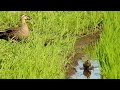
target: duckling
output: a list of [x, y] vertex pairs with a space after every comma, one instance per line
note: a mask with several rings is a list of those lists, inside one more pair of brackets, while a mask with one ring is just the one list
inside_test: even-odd
[[83, 74], [88, 78], [90, 78], [91, 72], [91, 63], [88, 59], [87, 62], [86, 60], [84, 64], [83, 62], [83, 67], [84, 69]]
[[15, 27], [17, 28], [13, 27], [15, 28], [9, 28], [5, 30], [7, 31], [0, 31], [0, 39], [10, 40], [21, 41], [22, 39], [26, 39], [28, 37], [29, 33], [29, 29], [27, 25], [26, 20], [30, 20], [30, 17], [24, 14], [22, 15], [21, 16], [21, 24], [22, 22], [21, 27]]
[[83, 62], [83, 65], [84, 69], [90, 69], [91, 67], [91, 63], [88, 59], [87, 62], [86, 60], [84, 64]]

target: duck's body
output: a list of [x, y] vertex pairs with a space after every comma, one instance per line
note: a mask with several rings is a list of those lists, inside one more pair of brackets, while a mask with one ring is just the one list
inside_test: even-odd
[[84, 69], [90, 69], [91, 67], [91, 63], [88, 59], [83, 65]]
[[91, 63], [88, 59], [87, 61], [85, 61], [84, 65], [83, 63], [84, 70], [83, 74], [88, 78], [90, 77], [91, 73], [91, 68], [92, 70]]
[[28, 19], [28, 16], [24, 15], [22, 15], [21, 18], [21, 23], [22, 21], [21, 27], [13, 28], [9, 28], [5, 30], [7, 31], [1, 31], [0, 34], [0, 39], [4, 39], [8, 40], [12, 39], [10, 40], [15, 40], [19, 41], [23, 39], [26, 39], [27, 38], [29, 34], [29, 30], [26, 22], [26, 19]]

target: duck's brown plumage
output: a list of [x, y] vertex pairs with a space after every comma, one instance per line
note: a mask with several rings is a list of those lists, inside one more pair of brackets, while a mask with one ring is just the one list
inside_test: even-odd
[[22, 15], [21, 18], [21, 23], [22, 21], [21, 27], [13, 28], [9, 28], [5, 30], [7, 31], [0, 31], [0, 39], [10, 40], [8, 39], [10, 39], [19, 41], [23, 39], [23, 38], [27, 38], [29, 33], [29, 30], [27, 25], [26, 20], [30, 18], [26, 15]]
[[83, 63], [84, 70], [83, 74], [88, 78], [89, 78], [91, 74], [91, 69], [90, 71], [91, 67], [91, 63], [88, 59], [87, 61], [85, 61], [84, 65]]
[[91, 63], [88, 59], [83, 65], [84, 69], [90, 69], [91, 65]]

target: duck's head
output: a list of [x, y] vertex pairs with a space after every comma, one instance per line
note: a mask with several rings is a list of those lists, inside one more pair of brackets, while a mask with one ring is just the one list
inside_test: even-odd
[[21, 17], [22, 20], [30, 20], [31, 19], [28, 15], [24, 14], [22, 14]]

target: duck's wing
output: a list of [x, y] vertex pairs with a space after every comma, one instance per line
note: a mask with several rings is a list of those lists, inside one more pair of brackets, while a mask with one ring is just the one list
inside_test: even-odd
[[21, 28], [19, 27], [11, 27], [4, 30], [7, 30], [5, 31], [14, 30], [19, 30]]
[[0, 31], [0, 39], [7, 39], [7, 36], [5, 31]]
[[5, 35], [5, 31], [0, 31], [0, 36], [3, 35]]
[[19, 32], [19, 28], [8, 28], [7, 30], [6, 28], [5, 34], [6, 32], [6, 36], [9, 38], [12, 38], [18, 34]]
[[20, 28], [21, 27], [16, 27], [18, 28], [9, 28], [5, 29], [6, 31], [6, 33], [10, 33], [19, 32]]

